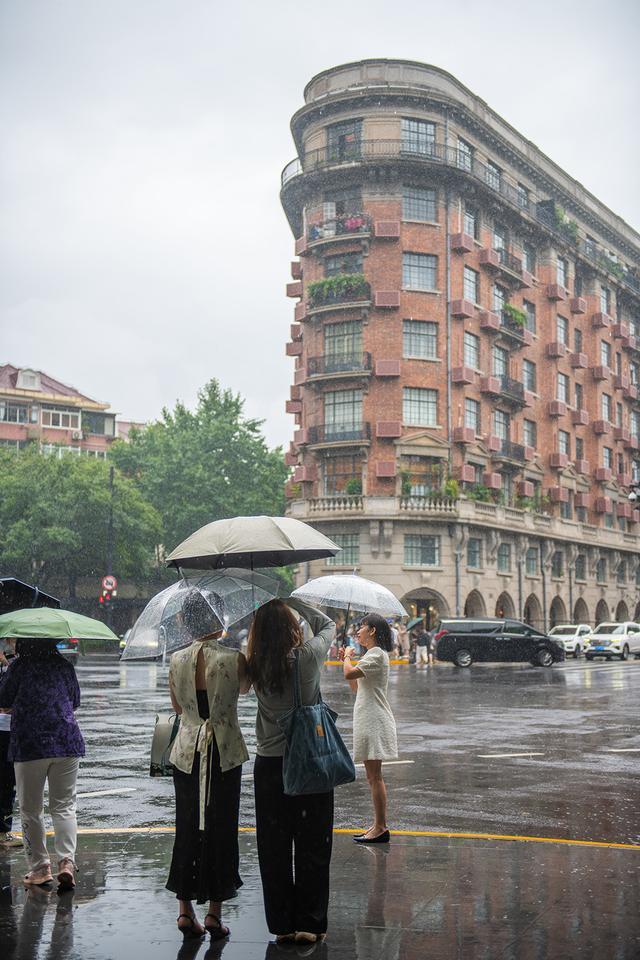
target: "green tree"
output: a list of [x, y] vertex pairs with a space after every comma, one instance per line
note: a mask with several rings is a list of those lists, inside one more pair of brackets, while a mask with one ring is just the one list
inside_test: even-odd
[[[78, 579], [87, 576], [102, 576], [106, 571], [108, 524], [111, 497], [109, 485], [109, 465], [101, 460], [67, 455], [61, 458], [43, 455], [36, 451], [0, 454], [0, 567], [3, 573], [22, 577], [43, 587], [51, 579], [66, 578], [70, 598], [74, 598]], [[134, 482], [116, 470], [113, 499], [114, 557], [113, 571], [118, 577], [142, 580], [153, 573], [155, 561], [154, 549], [161, 534], [160, 519], [155, 509], [146, 501]]]
[[230, 390], [222, 390], [216, 380], [212, 380], [199, 392], [197, 407], [193, 412], [178, 401], [173, 411], [163, 410], [161, 419], [138, 431], [132, 430], [129, 443], [118, 442], [113, 445], [111, 456], [122, 472], [136, 481], [145, 498], [154, 506], [162, 518], [163, 544], [168, 552], [198, 528], [211, 521], [237, 515], [281, 515], [284, 508], [284, 484], [288, 474], [281, 448], [269, 451], [261, 431], [263, 421], [245, 418], [244, 401]]

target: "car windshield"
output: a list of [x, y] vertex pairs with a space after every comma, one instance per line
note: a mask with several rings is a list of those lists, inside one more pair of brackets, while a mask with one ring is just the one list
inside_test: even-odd
[[556, 627], [551, 630], [551, 635], [558, 636], [567, 636], [575, 634], [575, 627], [569, 626], [564, 626], [562, 627]]
[[593, 631], [594, 635], [610, 635], [621, 634], [625, 632], [625, 627], [621, 624], [615, 624], [611, 623], [607, 624], [601, 624]]

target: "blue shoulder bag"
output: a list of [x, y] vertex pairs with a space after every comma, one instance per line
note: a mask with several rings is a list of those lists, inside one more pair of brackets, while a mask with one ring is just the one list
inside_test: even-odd
[[337, 713], [330, 709], [320, 696], [317, 704], [310, 706], [302, 706], [298, 651], [294, 649], [294, 708], [277, 721], [286, 738], [286, 744], [283, 762], [283, 774], [284, 794], [291, 796], [329, 792], [338, 786], [355, 780], [355, 768], [351, 757], [336, 727]]

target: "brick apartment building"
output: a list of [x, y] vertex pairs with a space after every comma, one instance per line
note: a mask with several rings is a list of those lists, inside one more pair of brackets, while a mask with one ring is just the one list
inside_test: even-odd
[[283, 169], [281, 199], [296, 242], [288, 295], [298, 300], [287, 351], [296, 363], [288, 408], [297, 424], [287, 459], [294, 471], [287, 485], [288, 512], [319, 527], [344, 547], [335, 562], [317, 561], [300, 570], [301, 577], [352, 568], [385, 584], [415, 613], [520, 616], [541, 627], [563, 621], [594, 622], [638, 616], [640, 513], [628, 501], [629, 484], [640, 477], [640, 236], [451, 75], [432, 66], [403, 61], [369, 60], [328, 69], [311, 80], [291, 124], [298, 157]]

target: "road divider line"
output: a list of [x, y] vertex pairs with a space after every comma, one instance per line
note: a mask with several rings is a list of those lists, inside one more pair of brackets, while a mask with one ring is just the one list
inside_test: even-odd
[[[605, 849], [617, 849], [640, 852], [640, 844], [577, 839], [498, 834], [477, 832], [399, 830], [389, 830], [393, 836], [404, 837], [464, 840], [487, 840], [538, 843], [578, 846]], [[82, 835], [131, 835], [173, 834], [176, 828], [169, 826], [152, 825], [147, 827], [125, 827], [79, 828], [78, 833]], [[362, 827], [334, 828], [333, 834], [352, 834], [361, 833]], [[242, 827], [238, 828], [240, 833], [255, 834], [255, 827]], [[53, 831], [48, 831], [46, 836], [53, 836]]]
[[[382, 765], [386, 766], [397, 765], [402, 765], [413, 764], [416, 762], [413, 760], [393, 760], [391, 761], [382, 761]], [[355, 767], [363, 767], [366, 765], [363, 763], [355, 763]]]
[[115, 788], [111, 789], [87, 792], [80, 792], [75, 795], [78, 797], [87, 798], [98, 797], [128, 793], [137, 792], [138, 788]]
[[495, 754], [480, 754], [476, 757], [483, 758], [515, 758], [534, 757], [545, 756], [545, 753], [533, 752], [525, 752], [521, 753]]
[[609, 748], [604, 752], [619, 753], [640, 753], [640, 748]]

